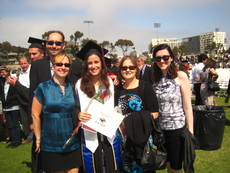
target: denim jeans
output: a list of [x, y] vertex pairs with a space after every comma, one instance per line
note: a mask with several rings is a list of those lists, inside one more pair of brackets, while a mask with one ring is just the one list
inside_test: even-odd
[[16, 110], [12, 111], [4, 111], [4, 112], [6, 119], [6, 123], [8, 130], [9, 128], [10, 137], [12, 141], [12, 143], [17, 142], [21, 142], [21, 133], [19, 121], [20, 115], [19, 110]]

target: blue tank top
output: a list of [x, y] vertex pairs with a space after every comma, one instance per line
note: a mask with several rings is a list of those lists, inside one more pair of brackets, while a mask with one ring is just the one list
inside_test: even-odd
[[45, 82], [39, 84], [37, 88], [34, 92], [35, 96], [42, 105], [42, 111], [44, 115], [44, 119], [42, 124], [41, 141], [41, 150], [48, 152], [69, 152], [77, 149], [80, 145], [80, 144], [76, 135], [70, 144], [64, 148], [63, 147], [65, 143], [71, 135], [74, 129], [73, 121], [72, 116], [72, 112], [75, 106], [74, 94], [73, 93], [72, 87], [69, 83], [65, 87], [65, 93], [64, 96], [59, 85], [52, 79]]

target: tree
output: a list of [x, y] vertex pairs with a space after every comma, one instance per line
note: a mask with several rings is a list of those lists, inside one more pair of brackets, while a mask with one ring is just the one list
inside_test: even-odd
[[1, 47], [0, 53], [1, 52], [2, 52], [6, 54], [10, 53], [12, 50], [12, 44], [11, 46], [10, 42], [6, 41], [4, 42], [2, 42]]
[[146, 51], [142, 52], [143, 55], [147, 57], [146, 62], [146, 64], [152, 64], [153, 62], [153, 60], [150, 56], [148, 52], [149, 51]]
[[46, 33], [42, 34], [42, 39], [47, 40], [48, 38], [48, 32], [44, 32]]
[[[69, 45], [68, 47], [70, 48], [70, 52], [73, 54], [74, 54], [78, 53], [76, 52], [79, 51], [80, 47], [80, 43], [81, 37], [85, 34], [81, 33], [83, 32], [77, 31], [72, 35], [70, 35], [70, 41], [74, 41], [74, 44]], [[79, 39], [79, 43], [78, 41]]]
[[70, 41], [73, 41], [74, 40], [74, 36], [72, 35], [70, 35]]
[[182, 55], [186, 54], [184, 55], [188, 54], [188, 50], [189, 50], [187, 45], [183, 44], [179, 46], [179, 53]]
[[107, 49], [109, 49], [110, 43], [109, 41], [103, 41], [101, 44], [101, 46]]
[[116, 52], [115, 45], [111, 42], [109, 46], [109, 48], [110, 56], [111, 56], [115, 59], [116, 59], [118, 55], [114, 52]]
[[133, 47], [131, 52], [130, 53], [130, 57], [138, 58], [137, 57], [137, 53], [135, 49], [135, 47]]
[[226, 52], [225, 51], [222, 43], [217, 43], [216, 46], [216, 54], [222, 53]]
[[79, 40], [80, 41], [82, 36], [85, 34], [81, 33], [83, 32], [77, 31], [74, 33], [75, 34], [70, 36], [70, 41], [74, 41], [75, 45], [77, 45], [77, 41]]
[[219, 54], [223, 54], [225, 51], [222, 43], [211, 42], [213, 43], [209, 43], [205, 48], [205, 53], [207, 53], [211, 54], [212, 57], [215, 57], [216, 54], [218, 58], [219, 56]]
[[179, 48], [178, 47], [174, 47], [172, 51], [175, 57], [177, 57], [179, 53]]
[[208, 53], [212, 54], [212, 53], [216, 48], [216, 43], [214, 42], [210, 43], [205, 47], [205, 52]]
[[115, 59], [117, 56], [117, 54], [115, 54], [116, 50], [115, 51], [115, 47], [113, 43], [108, 41], [104, 41], [101, 43], [102, 47], [103, 47], [109, 51], [107, 55], [108, 55], [112, 58], [110, 59]]
[[127, 52], [129, 48], [129, 47], [133, 47], [134, 45], [132, 41], [130, 40], [123, 39], [119, 39], [115, 42], [115, 46], [117, 46], [121, 48], [124, 56], [126, 56], [124, 55], [128, 53]]

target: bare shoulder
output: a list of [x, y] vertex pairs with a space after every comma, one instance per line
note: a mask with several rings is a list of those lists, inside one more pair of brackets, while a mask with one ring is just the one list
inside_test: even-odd
[[177, 74], [178, 74], [178, 78], [181, 80], [189, 79], [188, 78], [188, 77], [186, 73], [182, 71], [178, 71]]
[[210, 68], [210, 72], [212, 73], [216, 73], [216, 70], [214, 68]]

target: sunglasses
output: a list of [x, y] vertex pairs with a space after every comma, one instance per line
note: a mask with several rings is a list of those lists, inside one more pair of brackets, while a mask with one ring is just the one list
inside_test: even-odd
[[121, 69], [122, 71], [126, 71], [127, 69], [132, 70], [134, 70], [138, 67], [134, 66], [122, 66]]
[[155, 57], [154, 60], [156, 62], [160, 62], [162, 58], [164, 62], [165, 61], [168, 61], [170, 56], [171, 55], [165, 55], [161, 57], [159, 56]]
[[62, 42], [58, 41], [48, 41], [47, 44], [50, 45], [54, 45], [55, 44], [57, 46], [61, 46]]
[[69, 63], [55, 63], [56, 66], [61, 67], [64, 65], [66, 67], [70, 67], [72, 65]]

